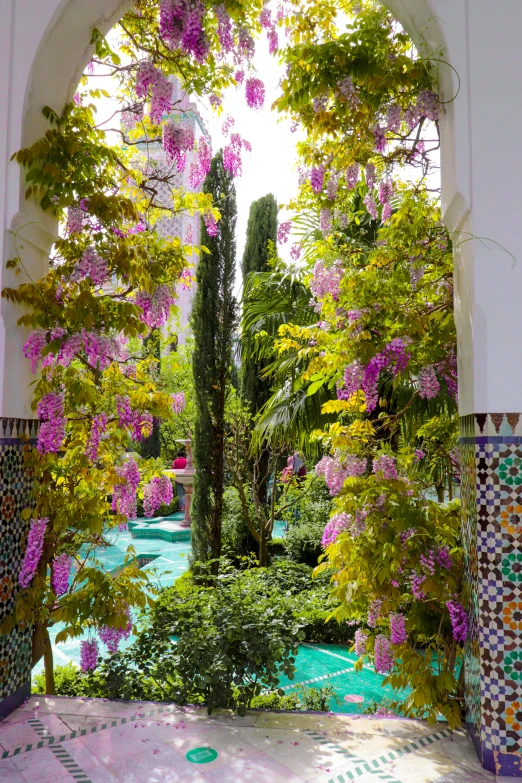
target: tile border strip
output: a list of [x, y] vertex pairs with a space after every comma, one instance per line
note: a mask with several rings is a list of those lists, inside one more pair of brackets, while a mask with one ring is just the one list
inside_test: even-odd
[[[58, 737], [52, 735], [48, 735], [48, 729], [36, 718], [31, 718], [26, 721], [43, 737], [40, 742], [5, 750], [0, 756], [0, 761], [8, 758], [38, 749], [95, 733], [104, 730], [126, 724], [142, 720], [146, 720], [161, 712], [164, 712], [164, 708], [140, 715], [132, 715], [131, 717], [115, 718], [100, 725], [96, 725], [89, 728], [73, 731]], [[41, 728], [37, 730], [35, 720]]]
[[[89, 777], [59, 743], [48, 744], [49, 749], [66, 769], [73, 778], [80, 783], [92, 783]], [[47, 732], [46, 727], [37, 719], [30, 719], [27, 723], [43, 738]]]
[[339, 772], [337, 776], [328, 781], [328, 783], [345, 783], [345, 776], [347, 781], [351, 781], [364, 774], [371, 773], [390, 783], [401, 783], [397, 780], [392, 780], [393, 776], [380, 772], [380, 768], [388, 763], [408, 754], [451, 736], [454, 732], [449, 729], [444, 729], [439, 732], [418, 738], [403, 746], [378, 757], [369, 759], [358, 758], [341, 746], [329, 740], [324, 736], [312, 730], [304, 730], [305, 735], [327, 746], [347, 759], [350, 763], [360, 765], [352, 769], [346, 769]]

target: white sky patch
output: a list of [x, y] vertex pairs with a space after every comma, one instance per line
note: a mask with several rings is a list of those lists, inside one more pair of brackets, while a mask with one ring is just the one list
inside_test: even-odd
[[[224, 93], [223, 110], [219, 117], [210, 106], [207, 98], [190, 97], [196, 102], [203, 120], [211, 135], [213, 154], [226, 145], [228, 139], [221, 134], [221, 126], [228, 115], [236, 120], [231, 132], [237, 132], [252, 145], [252, 153], [242, 152], [242, 175], [235, 179], [238, 212], [236, 233], [237, 255], [236, 294], [241, 290], [241, 264], [246, 238], [247, 223], [251, 203], [269, 193], [273, 194], [279, 206], [287, 203], [297, 194], [298, 186], [297, 155], [296, 146], [298, 141], [304, 137], [302, 131], [290, 132], [291, 123], [270, 107], [280, 92], [278, 85], [285, 68], [279, 65], [277, 56], [269, 56], [266, 36], [262, 35], [257, 42], [253, 64], [257, 72], [250, 75], [261, 79], [265, 86], [265, 101], [262, 110], [251, 110], [246, 103], [244, 83], [239, 88], [231, 87]], [[120, 107], [115, 98], [95, 100], [98, 109], [97, 120], [100, 124], [109, 118]], [[116, 90], [116, 80], [94, 76], [89, 79], [89, 88], [104, 88], [114, 96]], [[290, 251], [293, 241], [291, 235], [285, 245], [278, 245], [279, 255], [285, 260], [290, 261]], [[121, 142], [121, 138], [115, 133], [107, 133], [107, 141], [112, 144]], [[278, 216], [279, 223], [291, 217], [286, 210], [280, 210]], [[111, 128], [119, 126], [119, 114], [104, 127]], [[116, 30], [108, 37], [113, 46], [117, 43]], [[280, 30], [280, 36], [285, 34]]]

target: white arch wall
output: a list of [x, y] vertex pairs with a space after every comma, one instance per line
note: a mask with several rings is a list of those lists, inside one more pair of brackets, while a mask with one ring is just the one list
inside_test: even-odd
[[[512, 769], [515, 749], [522, 748], [522, 736], [510, 730], [505, 717], [513, 689], [504, 672], [512, 648], [522, 644], [521, 634], [503, 626], [502, 613], [519, 588], [502, 577], [501, 561], [520, 545], [504, 533], [502, 513], [520, 501], [520, 485], [507, 481], [506, 458], [522, 459], [522, 313], [522, 255], [518, 257], [522, 236], [518, 202], [522, 163], [516, 147], [522, 124], [521, 78], [522, 60], [519, 32], [522, 27], [522, 4], [503, 0], [492, 9], [489, 0], [385, 0], [426, 56], [444, 46], [444, 57], [458, 73], [461, 90], [441, 121], [444, 221], [456, 235], [456, 314], [459, 343], [459, 376], [462, 425], [464, 522], [472, 629], [467, 654], [467, 695], [470, 719], [482, 763], [500, 773], [521, 775], [520, 765]], [[36, 273], [45, 269], [46, 254], [56, 227], [21, 197], [19, 168], [6, 162], [14, 150], [37, 139], [45, 129], [40, 112], [46, 102], [59, 110], [71, 93], [89, 57], [89, 39], [94, 25], [105, 32], [130, 3], [109, 0], [4, 0], [0, 47], [0, 99], [7, 112], [0, 110], [0, 230], [2, 234], [4, 261], [12, 255], [12, 237], [8, 229], [37, 221], [23, 230], [24, 259]], [[17, 314], [2, 303], [0, 330], [0, 414], [6, 417], [29, 417], [28, 368], [20, 359], [23, 336], [14, 325]], [[439, 70], [443, 98], [448, 102], [455, 94], [458, 80], [450, 67], [441, 64]], [[468, 241], [472, 235], [489, 238], [490, 242]], [[2, 286], [10, 282], [2, 263]], [[522, 470], [512, 469], [522, 481]]]
[[[106, 33], [131, 4], [130, 0], [3, 0], [0, 34], [0, 234], [3, 239], [3, 260], [0, 273], [0, 287], [17, 284], [22, 280], [5, 271], [5, 261], [14, 256], [12, 228], [17, 232], [17, 246], [23, 246], [23, 259], [31, 274], [37, 277], [43, 272], [56, 229], [53, 221], [33, 204], [23, 199], [23, 186], [18, 165], [8, 161], [15, 151], [34, 142], [46, 132], [47, 126], [40, 110], [47, 104], [59, 111], [72, 96], [81, 75], [91, 56], [90, 38], [94, 26]], [[0, 305], [0, 415], [4, 417], [31, 418], [30, 395], [27, 386], [31, 379], [26, 362], [19, 359], [25, 335], [15, 324], [20, 312], [4, 301]]]

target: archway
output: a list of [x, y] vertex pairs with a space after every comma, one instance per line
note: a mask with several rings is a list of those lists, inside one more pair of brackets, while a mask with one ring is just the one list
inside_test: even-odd
[[[501, 512], [519, 499], [519, 483], [504, 480], [499, 465], [522, 458], [519, 390], [522, 384], [522, 362], [516, 361], [520, 331], [519, 295], [522, 285], [522, 268], [510, 258], [520, 243], [516, 205], [518, 165], [513, 162], [507, 137], [502, 148], [496, 141], [500, 116], [508, 130], [520, 126], [522, 111], [508, 96], [518, 89], [514, 74], [521, 72], [522, 58], [516, 37], [522, 18], [522, 9], [499, 11], [493, 17], [482, 0], [469, 9], [440, 0], [389, 0], [385, 3], [427, 56], [440, 51], [439, 78], [446, 111], [442, 125], [442, 190], [444, 221], [455, 237], [455, 285], [459, 352], [460, 408], [462, 417], [464, 528], [468, 551], [471, 633], [468, 649], [468, 706], [480, 755], [485, 765], [501, 773], [521, 772], [516, 756], [522, 745], [520, 732], [506, 730], [507, 684], [504, 663], [510, 649], [520, 645], [520, 629], [504, 628], [501, 618], [508, 601], [518, 601], [518, 588], [505, 580], [500, 563], [517, 545], [502, 536]], [[8, 47], [7, 54], [14, 62], [8, 86], [10, 106], [4, 156], [40, 137], [45, 128], [40, 108], [47, 103], [59, 109], [70, 95], [89, 57], [89, 43], [93, 26], [105, 33], [132, 3], [117, 1], [47, 0], [34, 19], [21, 12], [12, 22], [11, 35], [20, 63]], [[44, 268], [56, 227], [23, 198], [18, 169], [13, 165], [6, 171], [3, 192], [5, 199], [3, 286], [11, 282], [5, 276], [5, 261], [14, 253], [13, 229], [24, 243], [29, 265], [36, 273]], [[28, 378], [18, 363], [23, 336], [15, 324], [17, 315], [2, 302], [1, 354], [3, 449], [28, 427], [15, 422], [31, 418], [26, 391]], [[4, 701], [23, 699], [25, 671], [8, 678]], [[508, 193], [513, 202], [498, 209], [498, 193]], [[475, 235], [491, 238], [491, 245], [468, 241]], [[509, 365], [509, 383], [499, 383]], [[484, 89], [488, 91], [488, 106], [484, 100]]]

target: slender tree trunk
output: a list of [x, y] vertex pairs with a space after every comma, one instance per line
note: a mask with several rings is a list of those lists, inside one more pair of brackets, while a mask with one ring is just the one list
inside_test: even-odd
[[53, 652], [51, 642], [47, 628], [44, 628], [44, 651], [43, 655], [44, 659], [46, 695], [56, 695], [54, 673]]

